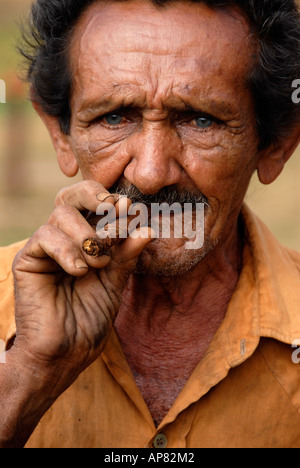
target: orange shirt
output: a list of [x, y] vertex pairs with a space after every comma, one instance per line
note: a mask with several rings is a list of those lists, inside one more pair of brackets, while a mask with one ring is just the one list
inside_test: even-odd
[[[193, 448], [300, 448], [300, 350], [291, 346], [296, 340], [300, 340], [300, 255], [281, 246], [265, 226], [248, 208], [244, 205], [245, 241], [243, 267], [237, 287], [229, 305], [225, 319], [212, 341], [204, 357], [199, 363], [179, 396], [158, 428], [154, 424], [148, 409], [137, 387], [114, 330], [103, 353], [54, 404], [42, 419], [29, 441], [26, 447], [51, 448], [142, 448], [146, 447]], [[0, 249], [0, 339], [9, 340], [15, 333], [12, 277], [10, 270], [13, 257], [23, 244]]]

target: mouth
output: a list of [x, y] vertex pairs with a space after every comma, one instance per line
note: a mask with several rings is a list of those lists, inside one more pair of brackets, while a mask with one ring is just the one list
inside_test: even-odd
[[[186, 249], [193, 250], [202, 248], [204, 241], [205, 219], [205, 213], [209, 206], [207, 199], [201, 192], [193, 192], [186, 190], [180, 190], [174, 186], [168, 186], [164, 188], [156, 194], [151, 195], [147, 194], [142, 194], [134, 185], [126, 186], [117, 183], [115, 186], [111, 187], [110, 192], [116, 194], [128, 199], [132, 202], [126, 216], [118, 219], [115, 216], [115, 211], [109, 215], [105, 211], [105, 207], [102, 207], [104, 211], [102, 215], [97, 209], [97, 214], [93, 213], [89, 213], [85, 218], [93, 228], [102, 243], [107, 243], [107, 250], [129, 236], [135, 235], [136, 229], [146, 227], [152, 229], [152, 237], [157, 240], [168, 239], [172, 240], [177, 239], [181, 239]], [[95, 239], [87, 239], [87, 241], [95, 241]], [[96, 239], [97, 246], [100, 245], [98, 240]], [[101, 244], [100, 252], [104, 248]]]

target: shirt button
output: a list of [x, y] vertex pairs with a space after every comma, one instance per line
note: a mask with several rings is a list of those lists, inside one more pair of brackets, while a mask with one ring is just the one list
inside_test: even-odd
[[163, 433], [161, 433], [155, 436], [153, 443], [154, 448], [166, 448], [168, 443], [167, 438]]

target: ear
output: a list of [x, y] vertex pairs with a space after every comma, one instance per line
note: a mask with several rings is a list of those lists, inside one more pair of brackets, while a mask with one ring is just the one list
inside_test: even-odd
[[56, 151], [59, 165], [62, 171], [66, 176], [70, 177], [74, 177], [78, 173], [79, 167], [75, 156], [70, 144], [68, 136], [62, 132], [59, 122], [57, 118], [51, 116], [44, 112], [40, 104], [34, 101], [33, 100], [33, 105], [35, 109], [43, 121], [49, 132], [53, 144]]
[[284, 168], [286, 163], [292, 155], [300, 142], [300, 130], [299, 126], [296, 126], [289, 135], [281, 139], [275, 144], [262, 151], [260, 155], [257, 167], [258, 176], [261, 183], [266, 184], [271, 184], [280, 174]]

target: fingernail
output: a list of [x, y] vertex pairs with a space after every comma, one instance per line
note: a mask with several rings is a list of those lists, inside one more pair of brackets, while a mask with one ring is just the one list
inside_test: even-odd
[[78, 260], [75, 260], [75, 267], [78, 269], [88, 269], [88, 267], [84, 261], [80, 259], [76, 259]]

